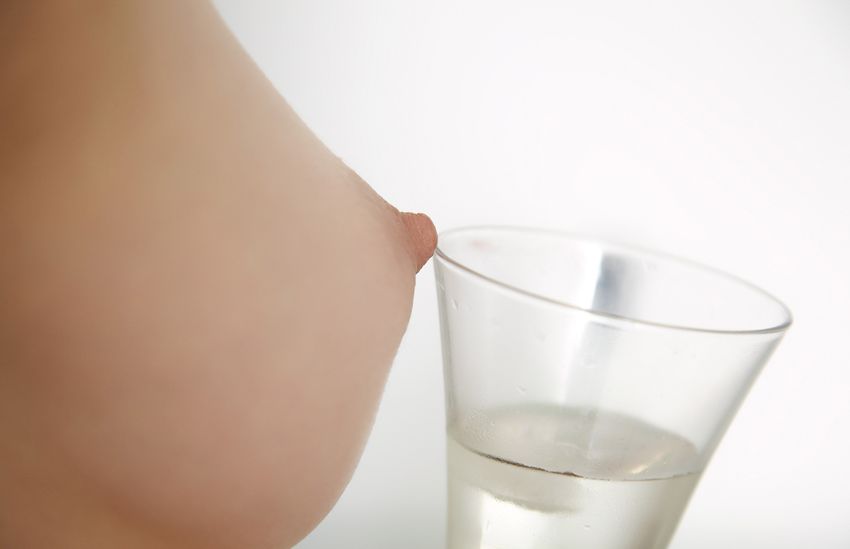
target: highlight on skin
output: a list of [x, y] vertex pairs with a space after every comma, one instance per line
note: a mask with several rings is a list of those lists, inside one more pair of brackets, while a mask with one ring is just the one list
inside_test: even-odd
[[240, 47], [207, 1], [6, 2], [0, 9], [0, 164], [4, 169], [0, 195], [0, 397], [0, 548], [276, 549], [294, 545], [326, 515], [349, 480], [369, 433], [386, 375], [408, 321], [416, 273], [432, 254], [437, 236], [426, 216], [399, 213], [323, 146], [282, 99]]

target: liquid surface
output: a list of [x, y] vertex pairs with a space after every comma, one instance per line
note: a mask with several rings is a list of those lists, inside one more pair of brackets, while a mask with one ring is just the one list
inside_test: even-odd
[[448, 549], [661, 549], [666, 547], [700, 475], [702, 462], [695, 448], [685, 439], [624, 415], [536, 406], [500, 410], [479, 415], [461, 426], [450, 426], [448, 439], [449, 491]]

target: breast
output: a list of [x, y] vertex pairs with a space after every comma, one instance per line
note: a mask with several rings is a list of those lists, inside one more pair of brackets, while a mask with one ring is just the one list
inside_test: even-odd
[[[0, 373], [1, 484], [26, 496], [58, 525], [79, 528], [88, 523], [95, 531], [133, 531], [138, 539], [175, 541], [180, 547], [229, 548], [290, 546], [307, 533], [331, 507], [350, 478], [371, 427], [381, 390], [410, 313], [415, 271], [406, 247], [404, 224], [389, 207], [287, 114], [268, 122], [291, 134], [283, 140], [258, 139], [245, 130], [217, 131], [204, 143], [191, 134], [170, 133], [171, 146], [198, 156], [191, 172], [179, 165], [150, 165], [144, 152], [160, 149], [164, 135], [142, 133], [128, 143], [107, 145], [139, 156], [120, 172], [125, 176], [107, 192], [102, 172], [73, 171], [48, 204], [35, 195], [18, 197], [29, 218], [7, 218], [3, 233], [17, 235], [7, 242], [3, 274], [4, 365]], [[253, 154], [233, 159], [248, 142]], [[32, 478], [56, 479], [42, 485]], [[87, 204], [83, 209], [60, 205]]]

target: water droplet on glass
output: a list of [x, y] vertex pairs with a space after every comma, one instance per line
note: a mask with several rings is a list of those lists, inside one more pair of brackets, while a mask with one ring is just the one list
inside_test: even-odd
[[458, 301], [452, 298], [451, 301], [451, 305], [454, 310], [457, 310], [458, 308]]
[[527, 393], [527, 389], [523, 386], [519, 386], [518, 385], [517, 390], [520, 394], [524, 395]]

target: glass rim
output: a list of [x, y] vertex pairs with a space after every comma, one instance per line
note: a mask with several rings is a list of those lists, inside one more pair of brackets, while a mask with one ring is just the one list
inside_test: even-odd
[[[785, 303], [758, 286], [742, 278], [717, 268], [673, 254], [614, 241], [598, 237], [556, 229], [522, 226], [500, 225], [475, 225], [456, 227], [439, 233], [434, 256], [472, 275], [480, 280], [521, 296], [552, 305], [606, 319], [665, 329], [702, 333], [737, 335], [750, 335], [780, 333], [785, 332], [793, 323], [792, 313]], [[599, 310], [591, 307], [584, 307], [542, 295], [495, 279], [467, 266], [444, 251], [440, 245], [441, 237], [475, 231], [489, 231], [539, 234], [568, 239], [577, 242], [597, 244], [605, 248], [616, 248], [638, 254], [652, 256], [701, 270], [729, 280], [761, 295], [776, 304], [782, 311], [784, 317], [781, 323], [766, 328], [746, 329], [725, 329], [707, 328], [640, 319]]]

